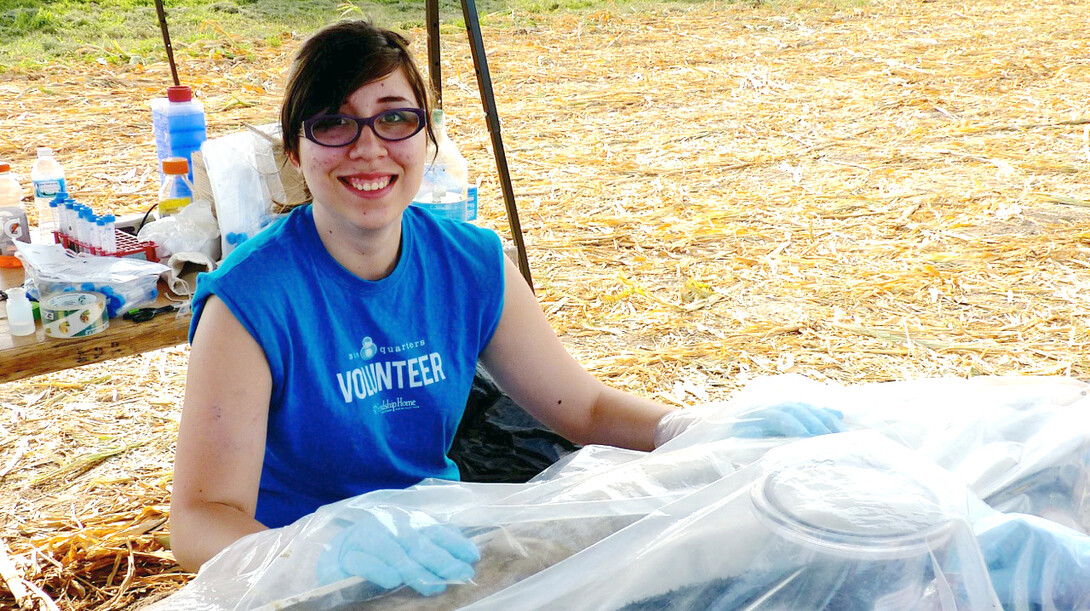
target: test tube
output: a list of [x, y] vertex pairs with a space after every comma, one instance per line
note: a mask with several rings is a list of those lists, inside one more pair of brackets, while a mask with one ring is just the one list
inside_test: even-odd
[[[49, 203], [49, 209], [52, 220], [53, 231], [60, 233], [64, 231], [59, 221], [59, 203], [58, 198], [54, 198]], [[55, 240], [54, 236], [47, 235], [46, 238], [48, 242], [51, 238]]]
[[60, 230], [67, 238], [72, 238], [72, 208], [75, 201], [70, 198], [66, 198], [60, 208], [61, 222]]
[[114, 214], [107, 214], [103, 216], [105, 224], [105, 242], [104, 246], [106, 253], [112, 255], [117, 252], [116, 233], [116, 229], [115, 225], [116, 219]]
[[82, 204], [78, 204], [76, 208], [75, 230], [76, 238], [80, 245], [81, 252], [86, 244], [86, 215], [87, 207]]
[[106, 222], [105, 220], [106, 214], [97, 217], [95, 230], [96, 236], [96, 245], [99, 250], [99, 254], [106, 255], [106, 228], [105, 230]]

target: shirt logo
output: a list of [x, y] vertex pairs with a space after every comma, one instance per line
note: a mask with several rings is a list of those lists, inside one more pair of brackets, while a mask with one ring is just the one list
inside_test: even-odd
[[372, 338], [366, 336], [362, 341], [362, 345], [359, 354], [360, 358], [364, 360], [368, 360], [372, 358], [377, 354], [378, 350], [377, 346], [373, 342]]

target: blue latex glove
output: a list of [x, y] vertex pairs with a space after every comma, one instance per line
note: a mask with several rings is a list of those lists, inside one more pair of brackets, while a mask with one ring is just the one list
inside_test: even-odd
[[407, 585], [423, 595], [430, 596], [444, 592], [448, 583], [469, 581], [474, 575], [473, 565], [481, 558], [477, 547], [453, 527], [440, 524], [426, 515], [415, 512], [410, 515], [373, 510], [360, 514], [356, 521], [342, 530], [330, 543], [319, 559], [317, 569], [318, 581], [324, 585], [353, 576], [361, 577], [385, 589]]
[[731, 429], [732, 436], [747, 438], [780, 437], [809, 437], [846, 431], [842, 421], [844, 415], [837, 410], [815, 407], [804, 403], [790, 402], [745, 413], [739, 416], [739, 420]]
[[1090, 608], [1090, 536], [1036, 516], [1020, 514], [997, 514], [978, 521], [974, 526], [997, 596], [1006, 609], [1047, 609], [1070, 610]]
[[[748, 438], [777, 437], [807, 437], [844, 431], [843, 414], [838, 411], [795, 402], [788, 402], [742, 414], [729, 430], [729, 436]], [[718, 416], [723, 408], [712, 406], [704, 406], [674, 410], [663, 416], [657, 425], [654, 434], [655, 446], [660, 447], [698, 423]]]

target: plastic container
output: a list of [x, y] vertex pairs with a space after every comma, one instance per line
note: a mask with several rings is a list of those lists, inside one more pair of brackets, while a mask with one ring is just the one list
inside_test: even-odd
[[[754, 516], [770, 533], [763, 550], [749, 563], [748, 579], [741, 580], [724, 596], [725, 608], [743, 608], [754, 596], [753, 583], [767, 584], [781, 582], [788, 584], [770, 595], [771, 608], [797, 608], [798, 601], [821, 591], [824, 600], [815, 600], [814, 609], [916, 610], [935, 577], [933, 564], [936, 558], [950, 558], [957, 543], [952, 536], [960, 523], [931, 488], [910, 474], [897, 471], [878, 458], [849, 456], [832, 459], [822, 457], [781, 467], [758, 480], [750, 490]], [[798, 570], [798, 579], [786, 578]]]
[[437, 216], [463, 221], [472, 220], [467, 214], [470, 204], [469, 198], [468, 165], [454, 143], [446, 136], [443, 111], [437, 108], [432, 114], [432, 120], [438, 142], [437, 148], [433, 149], [429, 146], [427, 155], [430, 161], [433, 155], [434, 159], [426, 168], [420, 189], [411, 204], [427, 210]]
[[22, 205], [23, 190], [16, 175], [12, 172], [9, 164], [5, 162], [0, 162], [0, 207], [16, 207]]
[[35, 325], [32, 306], [23, 287], [9, 288], [5, 292], [7, 296], [6, 305], [9, 332], [14, 336], [27, 336], [35, 333]]
[[169, 215], [177, 213], [192, 202], [193, 187], [192, 183], [188, 177], [190, 166], [187, 160], [181, 157], [169, 157], [161, 161], [161, 168], [163, 179], [159, 193], [158, 206], [160, 215]]
[[53, 243], [52, 232], [56, 229], [49, 205], [58, 193], [67, 191], [66, 186], [65, 174], [62, 166], [53, 156], [52, 149], [40, 146], [37, 150], [37, 158], [31, 170], [31, 176], [34, 194], [34, 201], [38, 216], [38, 225], [42, 241], [46, 243]]
[[15, 241], [29, 242], [26, 212], [22, 205], [23, 190], [16, 175], [11, 171], [8, 163], [0, 162], [0, 267], [12, 268], [21, 267], [19, 260], [14, 256], [15, 250]]
[[174, 86], [167, 89], [167, 97], [152, 100], [153, 128], [156, 142], [157, 156], [160, 163], [168, 157], [183, 157], [189, 164], [188, 179], [192, 181], [192, 153], [198, 151], [207, 138], [205, 113], [201, 102], [193, 98], [192, 89], [187, 86]]

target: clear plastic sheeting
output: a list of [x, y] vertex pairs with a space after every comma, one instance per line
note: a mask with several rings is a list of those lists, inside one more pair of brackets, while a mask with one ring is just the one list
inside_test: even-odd
[[[887, 383], [848, 387], [824, 385], [792, 375], [754, 381], [707, 419], [650, 454], [588, 445], [524, 484], [472, 484], [429, 480], [406, 490], [374, 492], [327, 506], [289, 526], [249, 535], [207, 563], [189, 586], [151, 608], [161, 610], [507, 609], [623, 610], [660, 609], [782, 610], [999, 609], [1057, 608], [1039, 594], [1053, 592], [1055, 562], [1034, 563], [1054, 540], [1071, 552], [1067, 567], [1082, 570], [1089, 539], [1073, 529], [1041, 530], [1050, 515], [1084, 526], [1090, 408], [1086, 385], [1062, 378], [986, 378]], [[314, 567], [332, 539], [363, 512], [395, 514], [409, 521], [436, 521], [458, 527], [482, 552], [472, 581], [449, 584], [444, 594], [425, 598], [406, 586], [386, 591], [357, 577], [320, 585]], [[841, 410], [853, 431], [808, 439], [736, 439], [723, 435], [748, 412], [790, 400]], [[980, 502], [979, 497], [1041, 518], [998, 529], [1005, 515]], [[999, 598], [988, 573], [1018, 567]], [[1083, 581], [1068, 581], [1064, 600], [1082, 600]]]
[[820, 383], [801, 376], [787, 375], [757, 379], [723, 406], [721, 419], [712, 418], [706, 426], [691, 430], [667, 447], [679, 447], [721, 438], [732, 424], [735, 415], [782, 402], [797, 401], [840, 410], [849, 429], [877, 430], [965, 480], [973, 492], [998, 511], [1036, 515], [1090, 534], [1090, 384], [1063, 377], [979, 377], [967, 379], [944, 378], [844, 386]]

